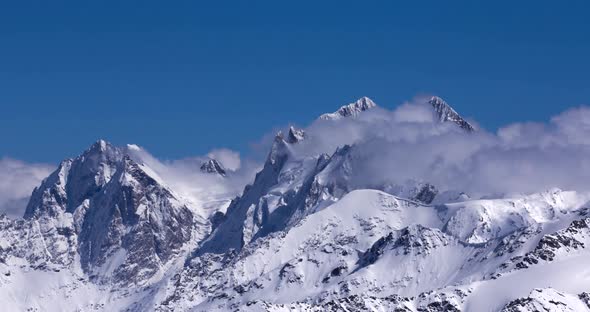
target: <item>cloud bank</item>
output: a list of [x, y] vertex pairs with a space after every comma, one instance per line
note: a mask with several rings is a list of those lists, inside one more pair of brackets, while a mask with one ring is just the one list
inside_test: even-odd
[[551, 118], [548, 123], [514, 123], [501, 128], [495, 133], [481, 129], [473, 133], [466, 133], [454, 124], [449, 122], [441, 124], [436, 122], [431, 108], [422, 98], [402, 105], [391, 111], [380, 108], [365, 112], [355, 119], [350, 118], [333, 121], [316, 121], [307, 128], [308, 139], [295, 147], [296, 154], [301, 157], [325, 153], [331, 154], [339, 146], [346, 144], [353, 145], [351, 157], [357, 160], [353, 172], [353, 181], [360, 186], [398, 184], [403, 184], [413, 180], [432, 183], [442, 191], [463, 191], [476, 198], [487, 196], [508, 196], [512, 194], [540, 192], [554, 188], [570, 190], [588, 190], [588, 180], [590, 173], [590, 107], [573, 108]]
[[[245, 185], [251, 182], [255, 174], [260, 168], [260, 164], [252, 160], [242, 160], [239, 153], [228, 149], [214, 149], [205, 156], [190, 157], [176, 160], [159, 160], [144, 149], [134, 146], [128, 149], [128, 153], [139, 162], [145, 164], [155, 171], [169, 187], [179, 195], [190, 202], [192, 207], [197, 209], [197, 212], [206, 217], [220, 209], [224, 211], [230, 200], [239, 195]], [[227, 173], [226, 177], [222, 177], [215, 174], [201, 172], [200, 167], [208, 158], [213, 158], [221, 162], [226, 169]]]
[[9, 158], [2, 158], [0, 161], [0, 214], [5, 213], [9, 216], [14, 218], [18, 217], [22, 217], [30, 196], [34, 188], [40, 184], [42, 180], [46, 177], [55, 169], [54, 166], [43, 164], [33, 164]]

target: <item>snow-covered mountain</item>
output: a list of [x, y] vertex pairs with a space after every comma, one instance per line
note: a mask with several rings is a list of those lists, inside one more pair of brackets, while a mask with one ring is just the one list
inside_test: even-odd
[[216, 174], [221, 176], [225, 176], [227, 173], [225, 169], [221, 163], [215, 159], [210, 159], [204, 162], [203, 162], [201, 166], [200, 165], [200, 170], [205, 173], [209, 173]]
[[476, 130], [473, 126], [462, 117], [449, 105], [441, 98], [434, 95], [428, 102], [433, 108], [437, 118], [440, 122], [444, 122], [449, 121], [455, 123], [465, 130], [469, 132]]
[[357, 101], [341, 107], [336, 111], [332, 113], [327, 113], [320, 116], [319, 119], [324, 120], [337, 120], [342, 118], [355, 117], [361, 113], [377, 106], [370, 98], [366, 97], [362, 97]]
[[[431, 182], [417, 179], [395, 180], [380, 179], [366, 172], [373, 158], [367, 156], [362, 138], [328, 153], [308, 153], [309, 144], [317, 144], [317, 129], [362, 121], [364, 112], [377, 106], [366, 97], [315, 120], [320, 125], [312, 130], [292, 127], [276, 135], [266, 159], [253, 181], [226, 208], [199, 207], [204, 201], [188, 200], [176, 185], [134, 146], [116, 147], [100, 139], [79, 157], [66, 160], [34, 190], [23, 219], [13, 220], [0, 215], [0, 300], [13, 311], [431, 311], [590, 311], [590, 249], [590, 193], [552, 189], [532, 194], [472, 198], [461, 190], [443, 189]], [[451, 124], [461, 136], [474, 135], [475, 128], [439, 97], [433, 97], [425, 103], [436, 117], [434, 127]], [[196, 170], [221, 182], [233, 179], [220, 162], [212, 158], [204, 161]]]
[[71, 265], [78, 261], [87, 277], [98, 283], [142, 284], [158, 273], [171, 260], [180, 253], [183, 247], [195, 240], [199, 240], [208, 230], [208, 222], [200, 216], [193, 213], [166, 185], [152, 169], [131, 159], [124, 149], [115, 147], [101, 139], [77, 158], [63, 161], [55, 172], [43, 181], [42, 185], [34, 190], [24, 216], [24, 222], [39, 227], [39, 233], [43, 236], [47, 261], [44, 265]]

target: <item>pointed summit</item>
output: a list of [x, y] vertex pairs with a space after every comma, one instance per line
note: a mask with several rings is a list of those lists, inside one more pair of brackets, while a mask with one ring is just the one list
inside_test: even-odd
[[201, 172], [215, 174], [217, 174], [221, 176], [226, 176], [226, 171], [222, 164], [218, 161], [215, 159], [211, 158], [203, 163], [200, 167]]
[[286, 140], [288, 143], [293, 144], [302, 141], [305, 137], [306, 136], [305, 131], [301, 129], [297, 129], [292, 126], [289, 128], [289, 132], [287, 137]]
[[101, 166], [99, 164], [107, 164], [115, 162], [121, 160], [124, 151], [120, 148], [113, 145], [107, 141], [100, 139], [94, 143], [88, 148], [80, 155], [74, 159], [74, 162], [83, 163], [87, 163], [91, 167]]
[[273, 166], [279, 163], [282, 165], [288, 156], [289, 152], [287, 141], [285, 140], [283, 132], [279, 131], [276, 135], [274, 139], [272, 144], [271, 149], [267, 157], [265, 164], [268, 163]]
[[459, 115], [456, 111], [441, 98], [434, 95], [428, 102], [434, 109], [436, 116], [440, 122], [445, 122], [449, 121], [456, 124], [468, 132], [471, 132], [475, 130], [473, 126]]
[[88, 148], [83, 154], [92, 153], [96, 153], [105, 152], [110, 150], [117, 149], [112, 144], [102, 139], [99, 139]]
[[170, 260], [179, 253], [183, 245], [190, 240], [197, 216], [167, 188], [152, 169], [133, 160], [124, 148], [115, 147], [102, 139], [93, 144], [78, 157], [63, 161], [58, 168], [33, 191], [24, 216], [25, 220], [33, 220], [43, 225], [43, 231], [49, 233], [57, 233], [61, 242], [56, 250], [54, 254], [64, 259], [73, 259], [74, 254], [64, 254], [63, 250], [77, 250], [82, 268], [91, 278], [120, 283], [125, 285], [143, 283], [156, 274]]
[[108, 143], [104, 140], [103, 139], [99, 139], [90, 146], [87, 150], [87, 151], [96, 150], [96, 151], [105, 150]]
[[369, 97], [363, 97], [355, 102], [341, 107], [336, 112], [324, 114], [319, 117], [320, 120], [337, 120], [343, 118], [350, 117], [354, 117], [358, 116], [362, 112], [368, 110], [377, 106]]
[[67, 212], [72, 212], [87, 199], [100, 191], [110, 180], [117, 169], [117, 165], [124, 155], [120, 149], [103, 140], [98, 140], [79, 156], [73, 159], [64, 160], [55, 172], [45, 179], [42, 184], [33, 191], [25, 212], [24, 218], [40, 217], [44, 215], [54, 216]]
[[[73, 213], [80, 218], [77, 241], [82, 269], [94, 279], [102, 281], [113, 281], [122, 285], [139, 284], [155, 275], [164, 265], [178, 253], [180, 249], [190, 238], [195, 216], [191, 212], [170, 190], [159, 181], [158, 177], [153, 175], [150, 169], [135, 162], [125, 154], [117, 164], [117, 169], [112, 178], [101, 190], [87, 199], [87, 203]], [[122, 255], [121, 258], [113, 258], [114, 254]]]

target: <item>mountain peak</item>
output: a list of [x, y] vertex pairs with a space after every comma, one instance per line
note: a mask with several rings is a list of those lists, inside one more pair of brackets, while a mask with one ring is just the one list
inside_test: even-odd
[[100, 191], [110, 180], [116, 171], [119, 163], [122, 159], [124, 153], [118, 148], [103, 140], [98, 140], [80, 155], [75, 158], [63, 161], [58, 168], [33, 191], [25, 212], [25, 218], [41, 217], [45, 215], [52, 216], [68, 212], [74, 212], [84, 201]]
[[87, 157], [90, 155], [116, 155], [121, 154], [121, 152], [119, 148], [114, 146], [109, 142], [102, 139], [99, 139], [94, 143], [79, 156], [80, 157]]
[[105, 151], [109, 146], [113, 146], [110, 143], [102, 139], [100, 139], [93, 143], [89, 149], [90, 150], [94, 150]]
[[325, 120], [335, 120], [348, 117], [355, 117], [362, 112], [378, 106], [369, 98], [365, 96], [356, 101], [347, 105], [342, 106], [338, 110], [334, 112], [321, 115], [318, 119]]
[[127, 285], [143, 283], [156, 274], [167, 262], [175, 257], [189, 240], [194, 227], [194, 214], [164, 184], [156, 172], [144, 164], [135, 162], [127, 153], [125, 149], [114, 146], [103, 140], [98, 140], [79, 156], [71, 160], [63, 161], [58, 168], [33, 191], [24, 215], [25, 220], [41, 221], [44, 231], [55, 234], [56, 243], [48, 243], [47, 249], [59, 256], [59, 262], [74, 261], [74, 254], [69, 250], [77, 250], [82, 269], [93, 280], [103, 282], [109, 281]]
[[288, 153], [288, 143], [285, 139], [283, 132], [279, 131], [274, 138], [270, 151], [267, 157], [266, 163], [269, 163], [273, 166], [278, 163], [282, 163], [286, 158], [285, 158]]
[[475, 130], [473, 126], [463, 118], [449, 105], [441, 98], [437, 96], [432, 96], [428, 102], [433, 108], [439, 121], [444, 122], [450, 121], [456, 124], [466, 131], [471, 132]]
[[297, 129], [292, 126], [290, 126], [288, 134], [286, 141], [291, 144], [293, 144], [302, 141], [305, 137], [306, 136], [305, 131], [301, 129]]
[[211, 158], [201, 164], [200, 169], [202, 172], [207, 173], [217, 174], [221, 176], [225, 176], [226, 175], [226, 171], [222, 164], [218, 161], [215, 159]]

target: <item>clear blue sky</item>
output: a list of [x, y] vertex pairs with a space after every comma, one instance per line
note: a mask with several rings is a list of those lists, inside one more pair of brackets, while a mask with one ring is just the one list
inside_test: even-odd
[[56, 162], [65, 157], [74, 156], [98, 138], [104, 138], [118, 144], [136, 143], [144, 146], [161, 158], [174, 158], [202, 154], [215, 147], [226, 147], [247, 152], [249, 145], [275, 126], [293, 123], [305, 125], [317, 116], [365, 95], [389, 109], [420, 93], [439, 94], [464, 115], [474, 118], [489, 130], [513, 121], [544, 121], [566, 108], [590, 103], [590, 4], [586, 1], [406, 1], [267, 1], [70, 1], [1, 1], [0, 9], [0, 155], [36, 162]]

